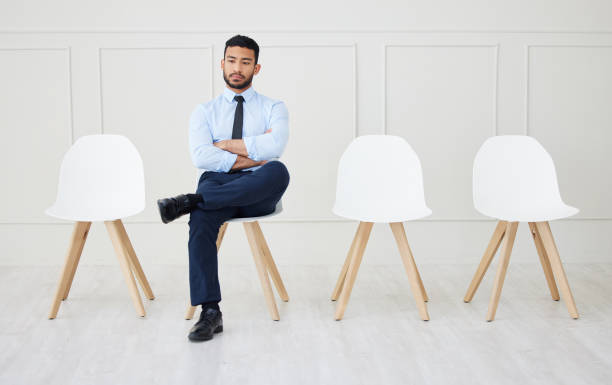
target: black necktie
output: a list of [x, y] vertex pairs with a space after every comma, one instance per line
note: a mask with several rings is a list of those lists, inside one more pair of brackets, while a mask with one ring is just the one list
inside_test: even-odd
[[235, 95], [234, 99], [237, 103], [234, 119], [232, 135], [232, 139], [242, 139], [243, 133], [243, 107], [244, 97], [240, 95]]

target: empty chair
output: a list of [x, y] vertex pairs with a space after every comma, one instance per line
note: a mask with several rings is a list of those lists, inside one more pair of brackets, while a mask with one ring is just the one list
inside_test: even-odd
[[[275, 211], [267, 215], [255, 217], [237, 218], [233, 218], [225, 222], [219, 230], [216, 244], [219, 251], [227, 227], [230, 222], [239, 222], [243, 223], [246, 234], [256, 266], [270, 315], [273, 320], [278, 320], [280, 319], [270, 282], [269, 277], [271, 277], [274, 284], [279, 295], [284, 302], [289, 301], [289, 297], [283, 283], [258, 221], [261, 219], [277, 215], [282, 212], [282, 201], [279, 201], [276, 206]], [[196, 306], [189, 305], [185, 317], [188, 320], [192, 319], [195, 312]]]
[[121, 220], [121, 219], [141, 212], [145, 208], [144, 191], [144, 176], [142, 160], [136, 148], [126, 137], [118, 135], [92, 135], [79, 138], [71, 147], [65, 155], [61, 165], [57, 196], [54, 205], [46, 210], [47, 215], [76, 222], [71, 239], [63, 270], [49, 314], [49, 319], [55, 319], [62, 300], [67, 298], [91, 224], [95, 221], [104, 221], [118, 258], [135, 307], [139, 316], [145, 316], [145, 311], [134, 279], [133, 272], [140, 283], [146, 296], [150, 299], [155, 298]]
[[401, 137], [386, 135], [367, 135], [356, 138], [343, 153], [339, 163], [336, 196], [333, 212], [342, 217], [359, 221], [359, 225], [331, 297], [333, 301], [339, 299], [335, 315], [336, 320], [342, 319], [348, 302], [373, 224], [374, 223], [389, 223], [393, 234], [396, 240], [420, 315], [423, 320], [430, 320], [425, 302], [428, 298], [408, 243], [402, 222], [422, 218], [432, 214], [425, 202], [421, 164], [418, 157], [409, 144]]
[[519, 222], [527, 222], [553, 299], [559, 300], [558, 284], [571, 317], [578, 318], [578, 313], [548, 221], [568, 217], [576, 214], [579, 210], [564, 203], [560, 195], [555, 168], [552, 158], [536, 139], [528, 136], [516, 135], [490, 137], [486, 140], [475, 157], [473, 169], [473, 197], [475, 208], [483, 214], [499, 220], [488, 246], [464, 298], [464, 302], [470, 302], [503, 239], [504, 242], [487, 315], [488, 322], [494, 319]]

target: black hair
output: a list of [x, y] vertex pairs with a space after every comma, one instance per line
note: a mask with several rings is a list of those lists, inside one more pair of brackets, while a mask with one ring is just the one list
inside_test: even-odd
[[249, 37], [241, 35], [235, 35], [226, 41], [225, 45], [224, 54], [224, 58], [228, 47], [232, 47], [237, 46], [253, 50], [255, 54], [255, 64], [259, 63], [258, 62], [259, 50], [259, 46], [254, 40]]

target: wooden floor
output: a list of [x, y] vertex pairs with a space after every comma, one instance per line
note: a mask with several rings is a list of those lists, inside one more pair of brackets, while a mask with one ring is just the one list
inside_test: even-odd
[[335, 303], [328, 301], [342, 263], [340, 259], [337, 266], [279, 266], [291, 299], [288, 303], [278, 301], [281, 321], [270, 321], [254, 266], [221, 265], [225, 331], [208, 342], [196, 344], [187, 341], [187, 332], [194, 322], [183, 320], [187, 295], [187, 268], [180, 266], [144, 266], [157, 299], [145, 300], [146, 318], [137, 317], [118, 266], [80, 266], [68, 299], [61, 306], [56, 320], [46, 319], [60, 271], [59, 267], [0, 267], [0, 384], [79, 384], [370, 384], [610, 384], [612, 376], [612, 264], [566, 264], [566, 271], [582, 318], [571, 320], [562, 301], [552, 302], [540, 264], [515, 264], [511, 262], [494, 323], [485, 322], [493, 275], [490, 270], [471, 304], [462, 300], [477, 264], [418, 265], [429, 296], [430, 322], [420, 320], [403, 266], [362, 266], [343, 320], [334, 322]]

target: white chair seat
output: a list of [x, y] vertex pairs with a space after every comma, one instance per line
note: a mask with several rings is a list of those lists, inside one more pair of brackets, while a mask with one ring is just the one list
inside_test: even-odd
[[251, 217], [237, 218], [233, 218], [226, 221], [227, 222], [234, 222], [238, 223], [245, 222], [251, 222], [258, 221], [262, 219], [271, 217], [275, 216], [279, 214], [283, 211], [282, 202], [283, 201], [279, 201], [276, 206], [274, 211], [271, 213], [266, 215]]
[[350, 208], [346, 208], [339, 204], [338, 202], [332, 210], [334, 214], [345, 218], [364, 222], [383, 223], [387, 223], [400, 222], [414, 220], [426, 217], [432, 214], [432, 210], [427, 207], [413, 207], [397, 208], [389, 207], [385, 204], [381, 205], [380, 209], [376, 210], [376, 208], [371, 205], [356, 216], [355, 211]]
[[108, 221], [127, 217], [135, 215], [144, 210], [144, 203], [138, 207], [128, 206], [130, 207], [113, 206], [109, 206], [105, 208], [103, 203], [97, 203], [92, 201], [90, 205], [87, 201], [76, 201], [71, 205], [67, 202], [57, 203], [45, 210], [45, 213], [50, 216], [65, 220], [89, 222], [98, 221]]
[[481, 205], [479, 210], [482, 214], [505, 221], [512, 222], [542, 222], [565, 218], [577, 214], [579, 210], [571, 206], [563, 204], [559, 204], [553, 207], [527, 207], [518, 209], [511, 207], [504, 207], [506, 206], [488, 208]]

